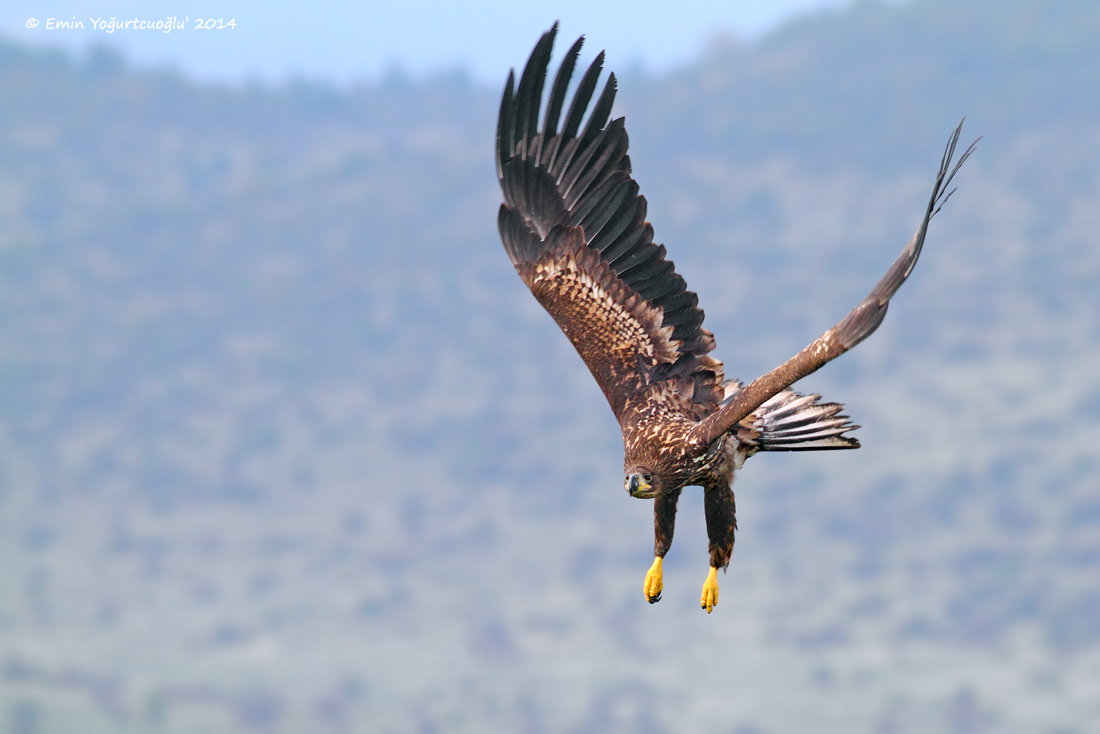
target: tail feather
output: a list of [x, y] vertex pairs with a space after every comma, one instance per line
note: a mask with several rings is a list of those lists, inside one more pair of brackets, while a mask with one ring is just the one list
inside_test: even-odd
[[[821, 403], [819, 394], [803, 395], [788, 388], [781, 391], [760, 406], [730, 431], [750, 454], [762, 451], [798, 451], [860, 448], [859, 440], [842, 434], [860, 428], [849, 422], [848, 416], [840, 414], [843, 405], [836, 403]], [[724, 384], [726, 401], [731, 400], [742, 388], [740, 381], [732, 380]]]

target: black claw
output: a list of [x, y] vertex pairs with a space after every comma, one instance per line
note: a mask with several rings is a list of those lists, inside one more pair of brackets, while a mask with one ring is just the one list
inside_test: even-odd
[[655, 597], [649, 598], [648, 599], [648, 600], [650, 604], [654, 604], [660, 601], [662, 597], [663, 592], [659, 592]]

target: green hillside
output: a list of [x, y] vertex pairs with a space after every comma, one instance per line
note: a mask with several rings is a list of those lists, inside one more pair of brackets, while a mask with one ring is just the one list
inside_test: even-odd
[[801, 19], [752, 44], [716, 43], [693, 64], [663, 77], [623, 76], [615, 115], [626, 114], [634, 168], [658, 236], [704, 307], [727, 373], [748, 380], [794, 353], [862, 298], [918, 224], [948, 132], [966, 114], [965, 139], [986, 135], [931, 230], [923, 259], [876, 336], [799, 387], [847, 404], [864, 446], [859, 452], [754, 457], [737, 480], [740, 535], [715, 615], [700, 614], [695, 599], [707, 569], [700, 493], [685, 492], [661, 605], [644, 604], [640, 586], [652, 552], [652, 508], [623, 494], [618, 427], [579, 358], [512, 271], [494, 229], [499, 197], [491, 155], [499, 88], [482, 89], [458, 74], [414, 81], [397, 75], [342, 91], [309, 84], [211, 88], [101, 52], [82, 59], [0, 44], [0, 732], [680, 731], [689, 727], [738, 732], [1087, 732], [1100, 715], [1100, 457], [1100, 251], [1099, 10], [1088, 2], [917, 1], [862, 4]]

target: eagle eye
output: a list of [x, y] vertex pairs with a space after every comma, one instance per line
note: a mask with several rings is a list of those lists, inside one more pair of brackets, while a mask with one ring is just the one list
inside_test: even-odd
[[643, 476], [644, 480], [648, 483], [652, 481], [652, 474], [647, 472], [643, 474]]

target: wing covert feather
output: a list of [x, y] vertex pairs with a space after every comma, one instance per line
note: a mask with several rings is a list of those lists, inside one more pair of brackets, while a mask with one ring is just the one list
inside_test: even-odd
[[662, 325], [662, 314], [628, 289], [592, 249], [587, 247], [582, 229], [558, 227], [548, 237], [551, 245], [538, 260], [521, 264], [518, 272], [533, 294], [560, 326], [587, 365], [606, 396], [616, 417], [621, 415], [630, 399], [651, 383], [659, 364], [672, 365], [679, 359], [678, 344], [671, 339], [672, 327]]

